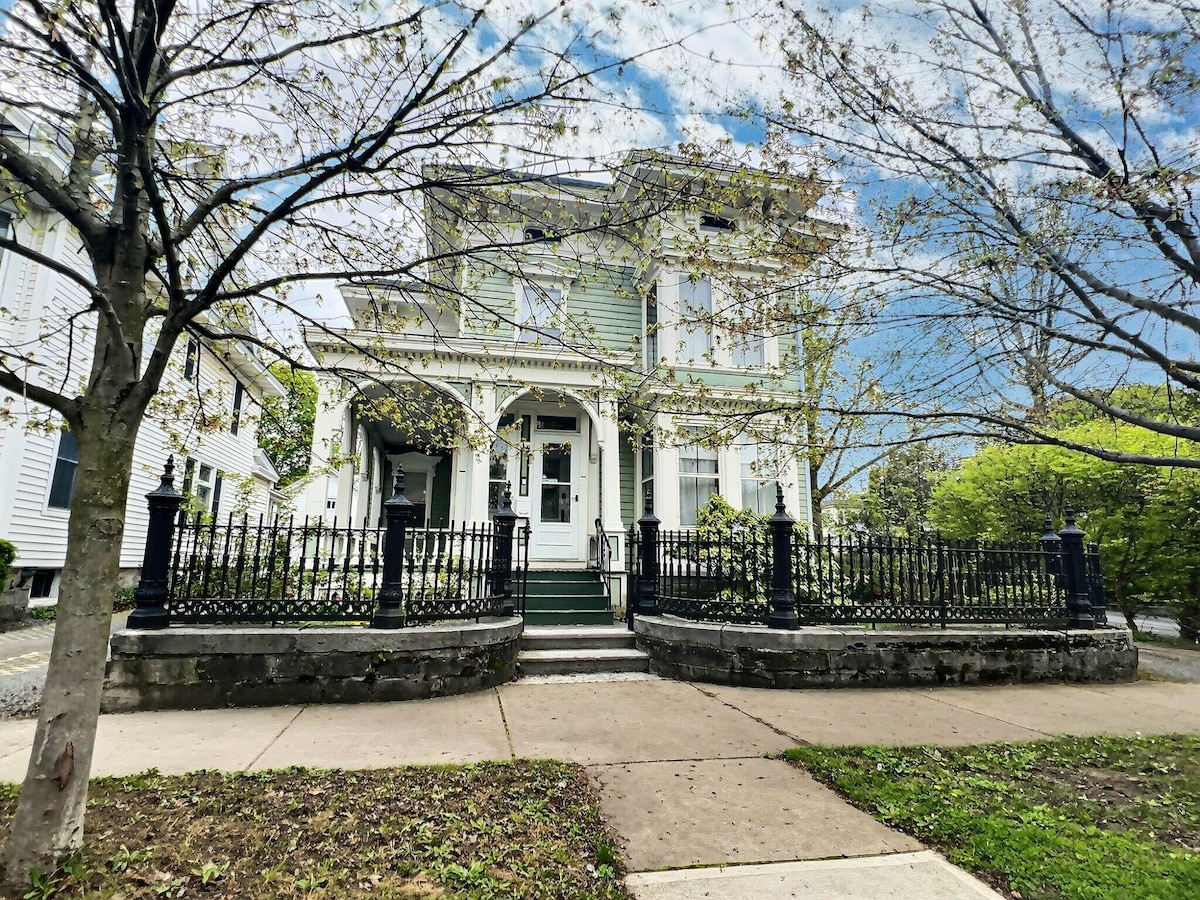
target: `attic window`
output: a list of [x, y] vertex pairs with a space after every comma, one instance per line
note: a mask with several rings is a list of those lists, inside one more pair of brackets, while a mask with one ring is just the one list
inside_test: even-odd
[[560, 240], [559, 236], [548, 232], [544, 229], [536, 227], [528, 227], [524, 229], [523, 235], [526, 242], [533, 242], [556, 243]]
[[736, 231], [736, 224], [733, 220], [710, 214], [702, 214], [700, 218], [700, 230], [708, 232], [725, 232], [730, 233]]

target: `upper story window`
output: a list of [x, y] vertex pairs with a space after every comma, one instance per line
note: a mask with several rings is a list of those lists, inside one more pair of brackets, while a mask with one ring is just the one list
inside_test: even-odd
[[553, 287], [537, 282], [523, 282], [520, 287], [518, 298], [517, 341], [521, 343], [542, 343], [559, 341], [562, 334], [561, 323], [562, 319], [563, 295], [561, 288]]
[[757, 327], [754, 323], [747, 321], [742, 323], [741, 330], [730, 337], [731, 364], [736, 367], [760, 367], [766, 364], [766, 340], [764, 335], [759, 332]]
[[559, 235], [540, 227], [526, 227], [523, 231], [523, 235], [524, 241], [531, 243], [559, 243], [561, 239]]
[[187, 343], [185, 354], [184, 369], [184, 378], [189, 381], [193, 380], [197, 377], [197, 373], [199, 354], [200, 349], [198, 340], [194, 337], [189, 337]]
[[[11, 231], [12, 217], [10, 213], [0, 209], [0, 238], [8, 238], [12, 236]], [[5, 254], [4, 248], [0, 248], [0, 261], [2, 261]]]
[[72, 504], [78, 460], [78, 451], [76, 438], [71, 430], [63, 430], [60, 435], [47, 506], [54, 508], [70, 509]]
[[235, 435], [239, 434], [241, 414], [245, 398], [245, 388], [239, 380], [235, 379], [233, 402], [231, 417], [231, 434]]
[[658, 319], [657, 285], [651, 285], [643, 299], [643, 328], [644, 332], [643, 347], [643, 361], [644, 369], [648, 371], [654, 368], [659, 362]]
[[736, 221], [713, 214], [702, 214], [700, 217], [699, 228], [702, 233], [719, 234], [731, 233], [736, 231]]
[[712, 335], [713, 299], [712, 282], [707, 278], [692, 279], [682, 275], [679, 283], [680, 361], [702, 362], [711, 352], [713, 344]]

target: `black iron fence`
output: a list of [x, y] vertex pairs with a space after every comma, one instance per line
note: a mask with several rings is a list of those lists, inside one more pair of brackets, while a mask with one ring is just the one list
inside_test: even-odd
[[661, 531], [647, 496], [645, 514], [629, 535], [630, 608], [644, 614], [666, 614], [699, 621], [762, 624], [783, 628], [822, 624], [924, 624], [983, 623], [1082, 626], [1106, 623], [1098, 547], [1086, 544], [1068, 506], [1066, 527], [1056, 535], [1047, 519], [1047, 532], [1039, 541], [1023, 543], [976, 541], [948, 542], [936, 537], [909, 539], [861, 535], [810, 541], [786, 513], [780, 489], [776, 513], [765, 530], [750, 529], [714, 536], [691, 531]]
[[376, 628], [394, 628], [434, 621], [514, 614], [524, 586], [528, 554], [528, 529], [514, 534], [516, 517], [507, 501], [491, 523], [436, 529], [408, 527], [413, 505], [405, 498], [403, 470], [397, 470], [395, 495], [384, 503], [386, 526], [337, 527], [318, 520], [228, 518], [222, 523], [195, 518], [177, 521], [182, 497], [173, 489], [173, 465], [169, 460], [160, 487], [149, 495], [151, 514], [146, 556], [129, 623], [132, 628], [163, 628], [170, 624], [325, 622], [368, 622]]

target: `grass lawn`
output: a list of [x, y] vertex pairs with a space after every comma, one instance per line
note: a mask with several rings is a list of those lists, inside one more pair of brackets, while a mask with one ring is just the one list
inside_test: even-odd
[[[579, 767], [549, 760], [448, 767], [413, 767], [360, 771], [289, 770], [243, 774], [200, 773], [169, 777], [154, 773], [94, 780], [90, 793], [84, 853], [67, 861], [59, 872], [38, 881], [27, 897], [184, 898], [435, 898], [626, 898], [618, 862], [599, 814], [594, 790]], [[1, 803], [6, 817], [15, 809], [16, 787], [5, 785]]]
[[1021, 744], [991, 744], [963, 748], [803, 747], [787, 751], [788, 757], [883, 822], [937, 847], [953, 862], [1022, 900], [1175, 900], [1200, 897], [1200, 736], [1123, 738], [1065, 738]]

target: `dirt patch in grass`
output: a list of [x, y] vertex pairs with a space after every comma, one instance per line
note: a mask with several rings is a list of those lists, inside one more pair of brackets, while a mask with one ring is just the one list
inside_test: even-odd
[[[95, 781], [90, 791], [85, 849], [51, 876], [35, 881], [33, 897], [338, 898], [589, 898], [625, 898], [620, 866], [598, 812], [596, 793], [580, 767], [551, 761], [522, 761], [451, 767], [415, 767], [362, 771], [291, 770], [240, 774], [200, 773], [184, 776], [150, 774]], [[7, 820], [15, 807], [15, 789], [7, 790], [0, 807]]]
[[1007, 895], [1028, 900], [1157, 900], [1200, 896], [1200, 738], [1192, 736], [1124, 738], [1066, 738], [1022, 744], [997, 744], [963, 748], [805, 747], [789, 751], [787, 756], [880, 820], [941, 849], [954, 862], [983, 877]]

